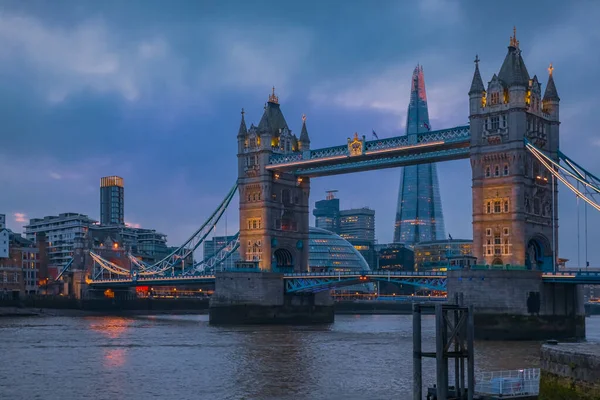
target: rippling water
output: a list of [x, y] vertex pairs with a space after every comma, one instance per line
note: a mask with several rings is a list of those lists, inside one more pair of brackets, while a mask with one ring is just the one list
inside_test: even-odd
[[[114, 317], [95, 317], [73, 318], [51, 317], [11, 319], [0, 319], [0, 399], [237, 399], [375, 399], [408, 398], [412, 390], [412, 317], [396, 315], [352, 316], [339, 314], [334, 325], [318, 327], [297, 327], [275, 326], [220, 328], [209, 326], [207, 315], [126, 318]], [[476, 366], [478, 370], [497, 370], [538, 366], [539, 342], [476, 342]], [[433, 350], [434, 322], [432, 317], [423, 316], [423, 342], [426, 350]], [[600, 341], [600, 317], [587, 318], [588, 339]], [[434, 360], [424, 363], [424, 383], [434, 383]]]

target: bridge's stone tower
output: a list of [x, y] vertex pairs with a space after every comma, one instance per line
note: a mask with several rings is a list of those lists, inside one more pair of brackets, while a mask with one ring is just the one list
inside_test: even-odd
[[479, 264], [525, 266], [534, 270], [553, 270], [555, 263], [558, 238], [557, 207], [557, 190], [550, 173], [526, 150], [524, 142], [526, 138], [556, 161], [559, 142], [559, 99], [550, 67], [547, 86], [543, 97], [537, 76], [530, 77], [523, 60], [516, 33], [511, 38], [507, 54], [498, 74], [494, 74], [486, 90], [483, 84], [476, 57], [476, 67], [469, 93], [470, 112], [473, 219], [473, 251]]
[[243, 112], [237, 139], [238, 143], [238, 180], [240, 200], [239, 216], [240, 220], [240, 254], [242, 259], [258, 261], [261, 269], [267, 271], [274, 269], [300, 272], [308, 269], [309, 196], [310, 186], [309, 179], [298, 177], [292, 174], [274, 172], [266, 169], [271, 155], [277, 153], [288, 153], [307, 150], [311, 147], [304, 116], [299, 140], [290, 130], [280, 108], [279, 100], [274, 91], [265, 106], [263, 115], [258, 126], [251, 125], [247, 130]]

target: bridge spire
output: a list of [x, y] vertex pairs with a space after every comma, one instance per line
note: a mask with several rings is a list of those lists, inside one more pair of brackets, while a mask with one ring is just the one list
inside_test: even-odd
[[554, 68], [551, 63], [548, 69], [549, 73], [548, 81], [545, 92], [543, 97], [543, 101], [545, 102], [550, 101], [560, 101], [554, 81], [553, 76], [553, 72]]
[[306, 125], [306, 116], [304, 113], [302, 116], [302, 127], [299, 141], [300, 143], [300, 147], [301, 151], [308, 150], [310, 146], [310, 141], [307, 130]]
[[485, 90], [479, 69], [478, 65], [479, 65], [480, 60], [477, 54], [474, 61], [476, 66], [475, 69], [470, 90], [468, 94], [470, 94], [469, 95], [478, 93], [477, 94], [481, 93]]
[[241, 113], [242, 116], [238, 133], [238, 137], [245, 136], [247, 133], [247, 128], [244, 116], [245, 114], [244, 108], [242, 108]]

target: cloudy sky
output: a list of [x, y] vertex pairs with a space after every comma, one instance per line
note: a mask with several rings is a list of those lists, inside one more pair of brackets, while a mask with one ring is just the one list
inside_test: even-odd
[[[479, 54], [481, 72], [486, 83], [499, 69], [515, 24], [527, 67], [546, 84], [548, 63], [554, 63], [554, 74], [561, 101], [561, 149], [592, 171], [600, 173], [600, 137], [594, 117], [600, 84], [598, 67], [600, 60], [600, 2], [582, 1], [504, 2], [502, 7], [477, 1], [317, 1], [287, 2], [259, 1], [173, 1], [133, 0], [78, 1], [0, 0], [0, 213], [7, 213], [8, 227], [19, 232], [29, 218], [74, 211], [99, 218], [99, 178], [106, 175], [122, 175], [126, 184], [126, 221], [167, 233], [171, 244], [180, 243], [209, 215], [236, 179], [236, 137], [242, 106], [247, 110], [246, 121], [258, 123], [271, 86], [275, 86], [290, 128], [299, 133], [304, 112], [313, 148], [342, 144], [355, 132], [369, 134], [375, 128], [380, 138], [403, 134], [412, 70], [418, 62], [424, 66], [432, 129], [450, 127], [468, 122], [467, 101], [475, 54]], [[338, 189], [343, 208], [368, 206], [376, 210], [376, 235], [380, 242], [391, 242], [400, 171], [391, 169], [312, 180], [312, 202], [323, 198], [326, 189]], [[470, 168], [467, 159], [438, 165], [447, 231], [455, 238], [471, 238]], [[563, 188], [560, 197], [560, 256], [577, 261], [577, 210], [575, 198]], [[600, 214], [588, 209], [589, 242], [595, 245], [600, 237]], [[237, 211], [234, 206], [217, 232], [237, 232]], [[591, 263], [600, 267], [600, 252], [589, 250]], [[583, 218], [581, 256], [583, 262]]]

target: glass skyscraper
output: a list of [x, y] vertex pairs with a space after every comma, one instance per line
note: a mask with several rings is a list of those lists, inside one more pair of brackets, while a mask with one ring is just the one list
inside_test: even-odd
[[[422, 164], [402, 168], [394, 235], [394, 242], [409, 245], [413, 245], [420, 242], [445, 239], [445, 230], [436, 168], [436, 164]], [[407, 116], [406, 133], [409, 137], [409, 143], [417, 143], [416, 138], [417, 134], [431, 131], [429, 120], [423, 69], [419, 64], [413, 71], [410, 100]]]

